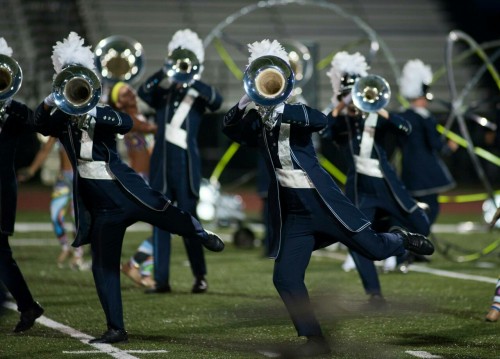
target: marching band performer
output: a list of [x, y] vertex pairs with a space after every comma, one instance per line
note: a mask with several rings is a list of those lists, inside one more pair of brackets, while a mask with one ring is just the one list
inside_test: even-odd
[[[350, 54], [343, 51], [336, 54], [332, 60], [328, 75], [331, 81], [334, 95], [332, 101], [336, 105], [328, 116], [328, 126], [323, 133], [324, 138], [333, 140], [346, 148], [349, 165], [345, 190], [347, 196], [375, 226], [379, 225], [381, 218], [389, 215], [391, 224], [402, 226], [412, 231], [427, 236], [431, 230], [425, 211], [420, 208], [404, 187], [388, 159], [385, 150], [381, 144], [390, 129], [397, 129], [401, 135], [407, 135], [411, 130], [409, 123], [397, 115], [391, 114], [383, 109], [365, 115], [352, 102], [352, 88], [357, 78], [367, 76], [368, 66], [364, 57], [359, 53]], [[350, 253], [354, 261], [366, 292], [370, 297], [370, 302], [376, 305], [383, 305], [385, 301], [382, 294], [377, 272], [372, 260], [351, 249]]]
[[[23, 104], [11, 98], [13, 97], [21, 85], [20, 81], [18, 87], [5, 102], [0, 104], [0, 223], [0, 285], [4, 284], [17, 303], [20, 319], [13, 332], [22, 332], [31, 328], [34, 324], [35, 320], [43, 314], [44, 310], [39, 303], [34, 300], [22, 273], [12, 254], [12, 250], [9, 244], [9, 238], [14, 232], [17, 198], [17, 185], [14, 167], [15, 152], [19, 142], [19, 136], [25, 131], [30, 131], [33, 111]], [[0, 56], [10, 58], [13, 52], [3, 37], [0, 40]], [[15, 84], [15, 78], [10, 83]]]
[[[172, 205], [170, 200], [161, 193], [152, 189], [144, 179], [123, 162], [117, 153], [116, 134], [126, 134], [132, 127], [132, 119], [126, 113], [118, 112], [107, 106], [96, 105], [100, 96], [100, 85], [94, 71], [94, 57], [89, 47], [83, 46], [84, 40], [72, 31], [68, 37], [54, 46], [52, 59], [57, 76], [54, 81], [54, 91], [35, 109], [34, 126], [40, 133], [58, 137], [68, 153], [74, 170], [74, 183], [73, 187], [77, 233], [73, 246], [77, 247], [90, 243], [92, 258], [92, 270], [97, 293], [106, 316], [107, 330], [89, 343], [112, 343], [129, 341], [124, 324], [120, 285], [120, 259], [123, 239], [127, 227], [138, 221], [143, 221], [180, 235], [188, 236], [199, 241], [210, 251], [223, 251], [224, 244], [217, 235], [206, 231], [194, 217]], [[77, 96], [91, 86], [91, 97], [82, 95], [76, 106], [71, 105], [76, 100], [65, 96]], [[59, 89], [56, 80], [62, 75], [71, 77], [66, 83], [62, 82]], [[67, 89], [70, 84], [77, 87]], [[83, 80], [91, 78], [96, 81]], [[88, 112], [81, 113], [82, 108]]]
[[404, 65], [399, 82], [401, 95], [410, 101], [410, 108], [399, 115], [411, 124], [412, 129], [411, 134], [399, 142], [402, 149], [402, 166], [401, 179], [412, 196], [420, 202], [426, 203], [429, 207], [428, 215], [430, 224], [434, 223], [439, 213], [438, 194], [454, 187], [455, 181], [440, 157], [440, 153], [448, 154], [457, 149], [458, 145], [454, 141], [443, 142], [436, 128], [438, 122], [428, 109], [429, 102], [433, 95], [429, 92], [432, 79], [432, 74], [430, 66], [425, 64], [419, 59], [410, 60]]
[[[204, 53], [203, 45], [197, 34], [189, 29], [176, 31], [168, 45], [170, 61], [166, 65], [145, 81], [138, 91], [139, 97], [156, 111], [155, 120], [158, 126], [155, 138], [155, 144], [151, 158], [150, 183], [153, 188], [160, 191], [176, 202], [178, 207], [195, 215], [201, 180], [201, 163], [197, 142], [198, 130], [206, 110], [215, 111], [222, 105], [222, 97], [214, 88], [198, 80], [203, 69]], [[169, 280], [170, 252], [170, 233], [155, 227], [153, 234], [154, 276], [157, 287], [146, 290], [146, 293], [167, 293], [171, 291]], [[208, 287], [206, 277], [207, 271], [203, 249], [199, 242], [188, 237], [183, 238], [194, 279], [192, 293], [204, 293]], [[164, 88], [159, 85], [167, 76], [170, 83], [169, 88]]]
[[[307, 336], [307, 342], [293, 353], [300, 357], [313, 356], [329, 353], [330, 349], [312, 309], [307, 289], [304, 282], [305, 272], [313, 251], [339, 241], [370, 259], [380, 259], [404, 253], [405, 248], [421, 253], [433, 253], [433, 246], [424, 236], [399, 229], [392, 233], [379, 234], [373, 231], [368, 220], [342, 192], [325, 170], [320, 166], [311, 138], [312, 133], [319, 131], [327, 125], [327, 117], [319, 111], [302, 104], [278, 103], [267, 115], [263, 115], [260, 106], [253, 103], [247, 92], [238, 103], [229, 110], [224, 119], [223, 132], [235, 142], [259, 148], [264, 156], [270, 177], [268, 214], [271, 225], [269, 249], [270, 257], [275, 259], [273, 282], [289, 313], [299, 336]], [[278, 41], [263, 40], [249, 45], [249, 65], [264, 56], [272, 56], [272, 63], [288, 64], [287, 53]], [[254, 88], [259, 88], [263, 84], [257, 84]]]

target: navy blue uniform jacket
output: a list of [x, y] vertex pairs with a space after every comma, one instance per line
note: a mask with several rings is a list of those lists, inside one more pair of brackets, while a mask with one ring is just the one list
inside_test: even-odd
[[29, 131], [33, 116], [33, 111], [23, 104], [13, 100], [7, 108], [3, 123], [1, 124], [0, 141], [0, 233], [9, 235], [13, 234], [15, 221], [17, 198], [17, 183], [14, 165], [15, 152], [19, 141], [19, 135], [25, 131]]
[[[166, 158], [167, 144], [165, 138], [165, 133], [166, 125], [172, 118], [177, 105], [181, 102], [189, 88], [176, 89], [177, 84], [173, 83], [168, 89], [158, 86], [165, 76], [161, 70], [154, 74], [139, 88], [138, 93], [139, 97], [150, 106], [156, 110], [155, 121], [158, 127], [155, 137], [155, 144], [151, 158], [150, 174], [149, 179], [151, 187], [162, 192], [166, 193], [167, 175], [167, 167]], [[222, 97], [214, 88], [199, 81], [194, 81], [191, 87], [199, 93], [181, 127], [187, 132], [188, 169], [189, 179], [189, 187], [194, 196], [198, 197], [201, 180], [201, 161], [197, 143], [198, 131], [204, 114], [207, 108], [212, 111], [216, 111], [222, 104]]]
[[[304, 170], [314, 185], [317, 195], [318, 203], [308, 203], [305, 199], [301, 201], [312, 211], [312, 216], [315, 233], [315, 250], [336, 242], [335, 238], [329, 235], [328, 229], [338, 225], [351, 232], [358, 232], [371, 225], [368, 220], [343, 193], [331, 177], [319, 164], [311, 138], [311, 134], [324, 128], [327, 124], [326, 116], [320, 112], [302, 104], [285, 104], [284, 111], [282, 116], [283, 122], [290, 124], [290, 148], [294, 168]], [[223, 132], [231, 139], [243, 145], [259, 147], [265, 159], [270, 176], [268, 195], [270, 232], [269, 237], [269, 256], [274, 258], [278, 256], [281, 242], [281, 232], [282, 222], [278, 183], [272, 158], [277, 156], [278, 148], [277, 143], [281, 122], [276, 125], [271, 132], [267, 131], [263, 125], [260, 117], [255, 109], [249, 110], [247, 114], [236, 105], [225, 115]], [[296, 192], [302, 197], [302, 189]]]
[[[399, 129], [406, 139], [411, 131], [411, 125], [398, 115], [390, 114], [389, 119], [378, 117], [376, 126], [374, 142], [371, 158], [378, 159], [384, 178], [398, 204], [405, 212], [410, 213], [414, 211], [418, 208], [416, 201], [410, 195], [402, 183], [394, 169], [387, 158], [386, 152], [381, 145], [383, 139], [389, 132], [390, 127]], [[359, 201], [357, 185], [357, 174], [354, 159], [354, 155], [359, 155], [362, 136], [364, 128], [364, 119], [360, 116], [353, 117], [342, 115], [334, 117], [331, 112], [327, 115], [328, 119], [328, 126], [323, 132], [323, 137], [335, 141], [340, 145], [347, 146], [349, 153], [348, 157], [349, 165], [345, 190], [348, 197], [358, 206]]]
[[401, 142], [402, 154], [402, 172], [401, 176], [402, 180], [412, 195], [418, 197], [443, 192], [454, 187], [455, 183], [451, 175], [446, 166], [440, 157], [440, 153], [446, 145], [442, 140], [440, 134], [436, 131], [437, 121], [433, 116], [423, 117], [412, 109], [409, 109], [400, 115], [412, 125], [412, 132], [410, 136]]
[[[108, 106], [97, 106], [93, 132], [92, 161], [105, 161], [107, 169], [115, 178], [114, 182], [125, 190], [133, 200], [154, 210], [161, 211], [165, 210], [170, 203], [164, 195], [157, 191], [152, 191], [143, 178], [122, 161], [117, 151], [116, 140], [116, 134], [124, 134], [131, 130], [133, 124], [132, 120], [127, 114], [116, 111]], [[63, 145], [71, 161], [74, 171], [73, 188], [75, 219], [77, 230], [77, 235], [72, 245], [76, 247], [89, 243], [88, 234], [91, 226], [89, 208], [86, 208], [78, 190], [78, 182], [79, 178], [77, 167], [81, 146], [80, 140], [82, 133], [77, 124], [70, 116], [57, 109], [51, 116], [50, 110], [45, 110], [42, 102], [36, 110], [34, 120], [36, 130], [42, 134], [57, 137]]]

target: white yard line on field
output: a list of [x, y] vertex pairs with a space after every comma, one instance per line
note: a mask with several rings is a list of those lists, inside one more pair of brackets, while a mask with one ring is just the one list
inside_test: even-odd
[[[42, 232], [53, 232], [53, 225], [49, 222], [15, 222], [15, 233], [25, 233], [37, 231]], [[127, 231], [134, 232], [147, 232], [152, 230], [152, 226], [146, 223], [142, 222], [137, 222], [127, 228]], [[68, 231], [72, 231], [73, 227], [70, 223], [66, 223], [65, 227]]]
[[466, 274], [462, 273], [455, 272], [430, 268], [420, 265], [411, 264], [408, 268], [411, 271], [426, 273], [439, 276], [458, 279], [475, 281], [489, 283], [497, 283], [498, 278], [491, 278], [482, 276]]
[[[408, 266], [408, 270], [412, 271], [430, 274], [438, 276], [458, 279], [475, 281], [489, 283], [497, 283], [498, 278], [493, 278], [482, 276], [466, 274], [462, 273], [443, 270], [435, 269], [420, 265], [412, 264]], [[345, 260], [346, 256], [344, 254], [326, 251], [313, 251], [313, 256], [325, 257], [334, 259], [339, 260]]]
[[405, 353], [420, 358], [442, 358], [442, 357], [438, 355], [434, 355], [425, 351], [414, 351], [408, 350], [410, 351], [405, 351]]
[[[68, 335], [78, 340], [82, 343], [91, 346], [98, 350], [88, 351], [62, 352], [70, 354], [73, 353], [79, 354], [88, 353], [101, 353], [109, 355], [114, 358], [121, 359], [140, 359], [128, 353], [149, 353], [150, 351], [134, 350], [125, 351], [108, 344], [91, 344], [87, 342], [94, 337], [81, 332], [75, 329], [50, 319], [45, 316], [42, 316], [37, 319], [37, 323], [41, 324], [47, 327]], [[5, 302], [4, 306], [17, 312], [17, 305], [11, 302]], [[152, 351], [150, 352], [158, 353], [160, 352], [167, 353], [167, 351], [157, 351]]]

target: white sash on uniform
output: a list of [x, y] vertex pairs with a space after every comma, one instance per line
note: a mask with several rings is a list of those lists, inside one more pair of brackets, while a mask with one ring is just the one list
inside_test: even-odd
[[89, 127], [80, 129], [82, 133], [80, 140], [81, 147], [80, 148], [80, 157], [78, 160], [77, 167], [80, 177], [88, 179], [97, 179], [112, 180], [115, 178], [109, 170], [108, 165], [105, 161], [93, 161], [92, 157], [93, 145], [93, 139], [96, 121], [92, 116], [89, 122]]
[[383, 174], [380, 168], [380, 164], [378, 159], [372, 159], [371, 155], [373, 148], [375, 132], [375, 128], [377, 121], [378, 117], [377, 113], [370, 113], [364, 123], [364, 128], [360, 145], [360, 151], [359, 155], [354, 155], [354, 158], [357, 172], [372, 177], [383, 178]]
[[187, 134], [186, 130], [182, 129], [181, 127], [189, 112], [196, 98], [199, 94], [194, 88], [190, 88], [187, 92], [185, 96], [177, 109], [170, 123], [166, 124], [165, 140], [175, 145], [184, 149], [187, 149]]
[[282, 168], [277, 168], [276, 171], [277, 178], [281, 186], [289, 188], [314, 188], [314, 185], [308, 176], [307, 173], [300, 169], [294, 169], [291, 154], [290, 141], [289, 143], [290, 133], [290, 124], [281, 123], [278, 144], [278, 155]]

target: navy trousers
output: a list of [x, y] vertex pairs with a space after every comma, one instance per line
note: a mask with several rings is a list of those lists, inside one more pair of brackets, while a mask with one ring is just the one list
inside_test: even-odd
[[[171, 233], [154, 226], [153, 233], [154, 277], [158, 288], [169, 285], [169, 274], [171, 250]], [[196, 218], [197, 199], [192, 193], [189, 188], [189, 184], [187, 174], [179, 174], [177, 178], [168, 182], [168, 188], [166, 196], [176, 203], [176, 206], [182, 210], [190, 213]], [[184, 235], [183, 240], [193, 275], [197, 277], [205, 276], [207, 272], [203, 247], [200, 241]]]
[[[392, 225], [402, 226], [412, 232], [428, 235], [430, 230], [429, 220], [424, 211], [419, 208], [410, 213], [403, 211], [394, 197], [384, 179], [358, 175], [358, 186], [359, 208], [375, 226], [386, 231]], [[381, 294], [381, 288], [376, 268], [373, 262], [365, 257], [354, 251], [350, 251], [363, 284], [366, 294]], [[378, 221], [386, 221], [385, 228]]]
[[205, 232], [200, 223], [188, 213], [170, 205], [165, 211], [158, 211], [139, 203], [127, 192], [114, 181], [106, 180], [80, 180], [82, 193], [86, 206], [90, 211], [92, 223], [90, 231], [92, 259], [92, 270], [99, 299], [106, 316], [108, 328], [117, 329], [124, 329], [123, 312], [120, 285], [120, 262], [123, 239], [127, 227], [138, 221], [143, 221], [168, 232], [195, 239], [205, 236]]
[[[0, 280], [16, 301], [18, 307], [18, 311], [22, 312], [31, 308], [34, 304], [34, 300], [25, 280], [21, 271], [13, 257], [11, 248], [8, 239], [8, 235], [4, 234], [0, 234]], [[1, 292], [4, 288], [0, 288]], [[0, 306], [2, 302], [0, 301]]]
[[286, 212], [282, 213], [283, 218], [282, 227], [280, 252], [275, 261], [273, 276], [273, 282], [289, 313], [299, 336], [312, 336], [321, 335], [321, 329], [312, 309], [307, 289], [304, 282], [306, 271], [316, 242], [322, 243], [326, 241], [333, 242], [338, 241], [374, 260], [379, 260], [403, 254], [404, 250], [401, 239], [398, 235], [391, 233], [376, 233], [369, 226], [357, 233], [348, 231], [345, 227], [332, 216], [325, 217], [319, 214], [329, 210], [325, 208], [315, 191], [307, 189], [294, 189], [293, 192], [300, 192], [304, 207], [307, 211], [300, 211], [295, 203], [290, 203], [290, 197], [286, 198], [288, 202], [281, 207], [286, 209], [295, 208], [295, 213]]

